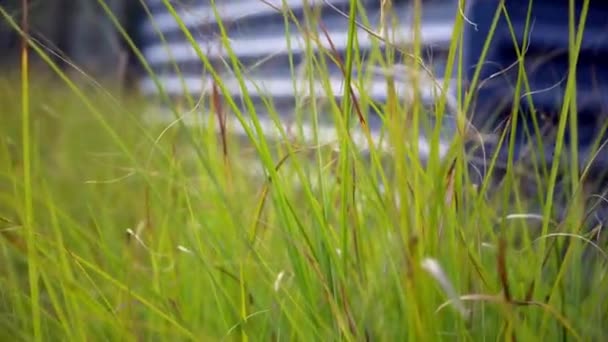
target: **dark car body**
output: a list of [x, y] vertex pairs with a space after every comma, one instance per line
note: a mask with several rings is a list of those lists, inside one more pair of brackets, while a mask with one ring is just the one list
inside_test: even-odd
[[[547, 132], [556, 127], [562, 111], [569, 71], [569, 48], [573, 42], [569, 38], [569, 22], [574, 18], [574, 25], [579, 26], [584, 7], [584, 1], [576, 0], [573, 7], [574, 17], [570, 16], [570, 1], [528, 0], [474, 0], [467, 1], [466, 16], [468, 23], [465, 30], [465, 58], [466, 78], [469, 83], [474, 79], [475, 73], [479, 67], [478, 83], [468, 85], [476, 98], [470, 111], [471, 122], [483, 132], [499, 132], [509, 118], [513, 118], [513, 108], [518, 97], [520, 101], [516, 109], [521, 114], [519, 118], [517, 153], [521, 152], [527, 144], [540, 141], [534, 137], [542, 137], [544, 152], [549, 160], [552, 155], [554, 142]], [[575, 141], [571, 130], [567, 129], [566, 144], [577, 144], [581, 155], [579, 162], [583, 164], [588, 163], [593, 154], [591, 147], [603, 137], [608, 110], [608, 2], [590, 0], [576, 71], [576, 115], [578, 123], [578, 135]], [[515, 87], [519, 72], [518, 55], [514, 40], [521, 51], [525, 51], [523, 63], [530, 88], [522, 87], [517, 95]], [[594, 162], [598, 169], [604, 169], [608, 160], [607, 153], [600, 152]], [[493, 32], [491, 28], [495, 14], [504, 3], [504, 8]], [[487, 38], [490, 42], [485, 59], [482, 54]], [[533, 118], [537, 119], [536, 127]]]

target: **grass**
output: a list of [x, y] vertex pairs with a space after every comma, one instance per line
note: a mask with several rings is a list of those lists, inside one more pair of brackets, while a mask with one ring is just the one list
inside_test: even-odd
[[[508, 163], [503, 180], [497, 184], [489, 177], [479, 184], [473, 182], [463, 149], [463, 135], [456, 135], [446, 159], [433, 153], [426, 164], [421, 163], [414, 138], [426, 115], [417, 101], [406, 105], [394, 94], [383, 108], [393, 157], [388, 162], [384, 153], [372, 147], [367, 158], [356, 149], [346, 127], [360, 124], [358, 115], [371, 104], [365, 93], [354, 99], [346, 88], [343, 102], [328, 102], [336, 127], [338, 152], [332, 148], [285, 139], [279, 143], [265, 139], [249, 97], [244, 97], [250, 112], [241, 113], [233, 99], [225, 98], [222, 107], [201, 97], [200, 108], [216, 108], [207, 125], [187, 126], [179, 119], [169, 127], [150, 124], [142, 114], [147, 101], [129, 94], [116, 95], [99, 86], [80, 88], [47, 58], [49, 69], [58, 77], [50, 81], [37, 78], [24, 61], [20, 77], [2, 76], [0, 94], [3, 122], [0, 126], [0, 245], [0, 338], [8, 340], [459, 340], [604, 340], [608, 321], [606, 250], [592, 242], [581, 225], [587, 209], [580, 205], [593, 191], [583, 193], [584, 171], [566, 169], [565, 215], [554, 216], [562, 197], [554, 196], [561, 165], [550, 165], [550, 172], [535, 171], [533, 176], [541, 185], [531, 194], [514, 163]], [[346, 61], [314, 57], [309, 47], [306, 61], [310, 77], [323, 78], [326, 63], [341, 63], [349, 80], [352, 70], [363, 70], [368, 63], [384, 63], [378, 48], [367, 61], [357, 57], [357, 40], [352, 36]], [[211, 129], [223, 112], [231, 111], [247, 127], [247, 143]], [[570, 81], [557, 135], [557, 153], [577, 154], [577, 150], [564, 151], [564, 131], [570, 122], [575, 89]], [[464, 17], [457, 16], [449, 59], [458, 61]], [[315, 122], [322, 120], [320, 104], [313, 102], [307, 109]], [[229, 60], [240, 82], [246, 80], [235, 54]], [[47, 52], [31, 40], [28, 48], [44, 58]], [[313, 45], [326, 38], [321, 31], [306, 43]], [[435, 115], [443, 117], [447, 103], [443, 97]], [[435, 149], [439, 144], [438, 126], [429, 141]], [[222, 75], [214, 74], [218, 91], [223, 92]], [[459, 103], [459, 113], [466, 113], [469, 100]], [[527, 87], [524, 69], [518, 87]], [[2, 12], [15, 29], [22, 27]], [[263, 177], [251, 175], [256, 164]], [[459, 114], [457, 120], [464, 128], [465, 115]], [[363, 75], [348, 83], [364, 82]], [[421, 55], [420, 48], [413, 49], [414, 57]], [[201, 63], [209, 63], [200, 50]], [[24, 87], [14, 87], [16, 78]], [[386, 191], [379, 191], [380, 180]]]

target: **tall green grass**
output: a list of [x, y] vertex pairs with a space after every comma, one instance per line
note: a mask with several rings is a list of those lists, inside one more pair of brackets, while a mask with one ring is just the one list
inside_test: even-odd
[[[591, 194], [583, 191], [584, 172], [567, 168], [566, 216], [555, 220], [560, 198], [554, 196], [560, 165], [556, 162], [546, 174], [538, 167], [532, 176], [540, 185], [532, 195], [517, 166], [509, 162], [499, 183], [490, 177], [475, 185], [463, 148], [470, 95], [461, 102], [456, 116], [462, 132], [453, 138], [451, 153], [441, 160], [435, 150], [426, 164], [421, 163], [415, 143], [419, 127], [428, 118], [419, 101], [404, 103], [395, 92], [381, 109], [389, 129], [386, 137], [393, 149], [390, 158], [372, 145], [369, 158], [357, 150], [347, 128], [359, 124], [371, 102], [364, 94], [355, 100], [345, 88], [345, 101], [325, 104], [314, 101], [299, 114], [311, 114], [316, 125], [328, 107], [337, 128], [338, 153], [333, 147], [289, 141], [273, 142], [264, 138], [249, 96], [244, 96], [248, 112], [241, 112], [234, 99], [225, 96], [224, 111], [230, 111], [247, 129], [247, 143], [212, 131], [218, 112], [201, 119], [210, 125], [185, 126], [178, 106], [171, 107], [177, 119], [171, 126], [150, 124], [142, 114], [148, 101], [131, 95], [119, 97], [99, 86], [82, 89], [52, 62], [43, 46], [30, 39], [28, 48], [43, 58], [57, 79], [48, 82], [29, 72], [27, 61], [22, 64], [21, 88], [14, 87], [15, 78], [3, 75], [0, 92], [0, 222], [2, 263], [0, 267], [0, 335], [3, 340], [383, 340], [603, 340], [608, 334], [608, 286], [605, 247], [596, 245], [581, 227], [586, 208], [579, 204]], [[384, 57], [378, 47], [365, 61], [357, 55], [354, 14], [363, 10], [353, 2], [350, 18], [351, 47], [345, 61], [337, 60], [329, 50], [324, 59], [313, 55], [311, 47], [327, 38], [321, 30], [310, 34], [305, 77], [326, 80], [327, 63], [341, 63], [349, 84], [365, 83], [366, 67], [370, 65], [390, 65], [391, 48]], [[460, 57], [464, 17], [457, 14], [446, 74], [463, 73]], [[564, 131], [573, 121], [574, 83], [570, 80], [557, 136], [557, 154], [564, 153]], [[412, 59], [402, 62], [421, 71], [419, 38], [412, 47], [393, 46], [393, 50], [411, 48]], [[247, 78], [237, 57], [232, 53], [228, 62], [241, 82]], [[581, 38], [572, 24], [572, 59], [574, 63]], [[23, 34], [28, 31], [0, 7], [4, 19]], [[189, 99], [203, 110], [213, 106], [207, 98]], [[440, 96], [436, 117], [446, 116], [446, 98]], [[438, 124], [430, 136], [430, 143], [436, 150], [440, 138]], [[226, 92], [220, 74], [210, 69], [220, 92]], [[517, 87], [528, 87], [523, 66]], [[502, 135], [501, 140], [513, 150], [513, 136]], [[295, 17], [285, 11], [286, 30]], [[229, 52], [229, 39], [222, 29], [222, 37]], [[201, 63], [211, 66], [199, 48]], [[318, 25], [313, 11], [307, 17]], [[576, 161], [577, 149], [569, 150]], [[498, 166], [493, 158], [489, 170]]]

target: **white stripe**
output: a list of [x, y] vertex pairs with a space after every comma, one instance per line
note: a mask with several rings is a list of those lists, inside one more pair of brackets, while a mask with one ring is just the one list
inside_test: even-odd
[[[294, 81], [288, 78], [259, 78], [245, 80], [248, 96], [294, 97], [299, 96], [307, 96], [310, 88], [307, 80], [298, 80]], [[178, 76], [162, 76], [158, 78], [165, 92], [172, 95], [178, 95], [187, 93], [194, 94], [207, 94], [213, 85], [212, 78], [183, 77], [187, 89], [183, 89], [182, 82]], [[386, 81], [375, 80], [364, 83], [364, 92], [369, 98], [376, 99], [386, 98], [388, 91]], [[440, 85], [444, 82], [440, 79], [433, 81], [421, 79], [419, 83], [420, 93], [423, 99], [432, 99], [439, 93]], [[343, 93], [344, 78], [333, 77], [329, 79], [329, 84], [335, 97], [341, 97]], [[224, 85], [232, 96], [241, 94], [241, 88], [237, 78], [232, 77], [223, 80]], [[145, 94], [159, 94], [158, 88], [152, 79], [147, 78], [140, 81], [140, 90]], [[396, 93], [401, 97], [406, 96], [412, 99], [412, 87], [402, 82], [395, 83]], [[330, 95], [325, 89], [325, 84], [320, 81], [315, 81], [312, 86], [315, 92], [315, 98], [325, 98]], [[355, 94], [360, 95], [359, 81], [353, 81], [353, 87]], [[302, 88], [294, 90], [294, 83]]]
[[[262, 36], [257, 35], [230, 40], [230, 44], [234, 54], [240, 58], [257, 56], [261, 58], [282, 53], [300, 53], [305, 51], [306, 38], [313, 46], [317, 43], [299, 34], [289, 36], [278, 34], [271, 36]], [[150, 64], [168, 63], [172, 58], [177, 62], [200, 60], [195, 50], [189, 42], [185, 42], [164, 44], [160, 43], [146, 47], [143, 51], [144, 56]], [[425, 44], [441, 44], [450, 40], [453, 28], [453, 24], [436, 23], [420, 29], [420, 39]], [[196, 41], [207, 58], [228, 58], [228, 54], [219, 39], [212, 41]], [[349, 39], [347, 29], [330, 33], [331, 40], [337, 50], [342, 51], [348, 46]], [[407, 26], [401, 26], [395, 33], [397, 37], [394, 43], [398, 45], [407, 45], [412, 42], [414, 30]], [[363, 50], [371, 48], [373, 42], [378, 42], [377, 38], [372, 36], [364, 30], [358, 30], [357, 34], [359, 45], [359, 49]], [[326, 38], [321, 35], [320, 42], [324, 48], [332, 48]], [[291, 48], [288, 44], [287, 40], [291, 38]]]
[[[325, 125], [318, 125], [315, 141], [315, 129], [311, 124], [303, 123], [296, 126], [296, 123], [290, 124], [285, 122], [281, 122], [282, 128], [285, 132], [290, 132], [289, 138], [295, 138], [306, 144], [332, 146], [337, 152], [339, 149], [338, 139], [339, 135], [335, 128]], [[269, 118], [262, 117], [258, 117], [258, 121], [261, 128], [266, 139], [276, 141], [281, 141], [284, 137], [274, 121]], [[351, 137], [354, 144], [361, 152], [368, 152], [371, 150], [368, 139], [361, 129], [358, 127], [350, 130]], [[375, 149], [383, 153], [391, 153], [392, 150], [385, 136], [381, 136], [380, 132], [374, 130], [370, 132], [372, 143]], [[168, 124], [175, 121], [168, 111], [160, 112], [158, 108], [154, 108], [145, 116], [151, 121], [157, 123]], [[235, 117], [228, 117], [226, 121], [229, 132], [238, 136], [247, 137], [246, 130]], [[430, 143], [425, 137], [418, 138], [418, 148], [420, 156], [423, 160], [428, 160], [431, 148]], [[187, 125], [204, 125], [209, 121], [198, 119], [191, 114], [186, 115], [180, 119]], [[443, 158], [447, 153], [449, 146], [446, 141], [439, 141], [439, 158]], [[249, 123], [251, 132], [256, 132], [253, 123]], [[215, 125], [214, 129], [219, 133], [219, 125]]]
[[[283, 3], [291, 10], [304, 7], [304, 0], [253, 0], [237, 3], [222, 3], [222, 0], [218, 0], [215, 7], [223, 22], [234, 21], [242, 19], [248, 16], [265, 14], [270, 13], [279, 13], [277, 9], [283, 9]], [[215, 16], [213, 8], [209, 5], [205, 6], [200, 5], [190, 9], [180, 10], [176, 9], [180, 18], [187, 27], [197, 26], [203, 24], [209, 24], [217, 22]], [[179, 27], [172, 14], [167, 11], [154, 16], [154, 25], [148, 20], [144, 25], [144, 32], [149, 33], [156, 32], [157, 29], [162, 32]], [[308, 0], [309, 5], [316, 5], [323, 4], [326, 0]], [[345, 3], [351, 0], [334, 0], [329, 2], [334, 4]]]

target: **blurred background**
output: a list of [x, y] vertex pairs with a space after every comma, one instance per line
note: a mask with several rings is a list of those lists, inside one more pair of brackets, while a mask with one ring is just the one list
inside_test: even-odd
[[[81, 68], [84, 72], [98, 80], [118, 81], [133, 85], [141, 71], [136, 59], [98, 0], [27, 0], [31, 35], [55, 55], [55, 60], [65, 66], [67, 60]], [[146, 48], [158, 44], [158, 37], [150, 35], [144, 3], [152, 16], [160, 22], [162, 30], [170, 44], [188, 44], [182, 35], [172, 35], [176, 25], [167, 21], [168, 14], [161, 0], [103, 0], [147, 57]], [[235, 8], [250, 12], [239, 19], [238, 30], [231, 32], [231, 36], [248, 38], [275, 38], [282, 33], [282, 17], [277, 10], [262, 16], [256, 15], [249, 19], [258, 9], [252, 8], [262, 6], [268, 9], [275, 5], [280, 5], [281, 1], [240, 0], [236, 1], [217, 1], [218, 7], [225, 7], [222, 15], [232, 13]], [[422, 2], [426, 5], [423, 23], [431, 23], [425, 30], [435, 45], [444, 45], [450, 38], [449, 28], [454, 17], [456, 0], [431, 0]], [[19, 35], [3, 18], [0, 22], [0, 64], [5, 71], [17, 68], [20, 43]], [[189, 27], [197, 39], [205, 39], [200, 31], [215, 21], [209, 15], [203, 16], [198, 15], [210, 8], [209, 1], [178, 0], [171, 2], [180, 14], [194, 18]], [[334, 32], [347, 32], [347, 20], [327, 5], [329, 3], [348, 12], [348, 1], [332, 0], [328, 1], [310, 1], [323, 7], [324, 23]], [[412, 21], [410, 8], [413, 1], [393, 0], [393, 5], [399, 13], [399, 25], [410, 26]], [[0, 0], [0, 6], [10, 14], [18, 23], [21, 19], [23, 0]], [[371, 21], [377, 21], [381, 0], [362, 1], [373, 16]], [[276, 50], [272, 44], [257, 44], [266, 48], [255, 59], [267, 57], [268, 53]], [[186, 73], [191, 73], [193, 64], [200, 65], [200, 61], [182, 60], [186, 65]], [[293, 8], [300, 8], [304, 2], [299, 0], [286, 2]], [[436, 46], [434, 59], [443, 60], [441, 48]], [[33, 65], [41, 62], [32, 52]], [[170, 64], [166, 59], [155, 65]]]
[[[55, 61], [65, 66], [65, 57], [89, 74], [100, 80], [127, 82], [131, 85], [137, 72], [137, 64], [130, 51], [108, 16], [97, 0], [28, 0], [31, 36], [53, 51]], [[20, 36], [2, 17], [0, 22], [0, 64], [5, 72], [17, 68], [19, 61]], [[142, 18], [143, 18], [140, 1], [136, 0], [105, 0], [107, 5], [126, 29], [135, 37]], [[0, 0], [0, 6], [19, 22], [22, 14], [22, 0]], [[32, 64], [40, 66], [41, 60], [32, 52]]]
[[[329, 81], [334, 94], [342, 94], [344, 78], [342, 69], [328, 57], [331, 48], [345, 61], [347, 50], [350, 0], [172, 0], [171, 4], [226, 85], [227, 92], [235, 99], [243, 96], [239, 81], [226, 61], [230, 59], [221, 41], [218, 22], [214, 14], [216, 9], [225, 27], [233, 50], [243, 67], [249, 95], [259, 118], [268, 121], [268, 130], [274, 127], [269, 112], [276, 111], [285, 123], [310, 119], [310, 111], [303, 109], [309, 99], [304, 74], [297, 76], [302, 78], [295, 87], [291, 61], [299, 72], [311, 74], [317, 93], [313, 98], [325, 100], [326, 94], [319, 80], [325, 79]], [[28, 0], [29, 32], [70, 75], [91, 78], [98, 82], [107, 83], [134, 90], [148, 99], [147, 117], [172, 122], [174, 113], [169, 108], [181, 107], [186, 94], [196, 98], [210, 94], [213, 82], [195, 50], [162, 0]], [[383, 104], [389, 93], [384, 72], [395, 73], [400, 96], [413, 90], [408, 68], [414, 63], [419, 64], [418, 58], [412, 58], [413, 28], [418, 17], [420, 21], [421, 60], [434, 75], [419, 80], [422, 103], [430, 109], [444, 77], [452, 78], [444, 72], [458, 2], [454, 0], [422, 0], [422, 11], [415, 9], [413, 0], [393, 0], [385, 3], [380, 0], [360, 0], [357, 35], [359, 56], [368, 70], [362, 70], [366, 75], [365, 92], [374, 104]], [[21, 40], [18, 33], [4, 20], [0, 20], [0, 62], [4, 70], [18, 71]], [[327, 68], [323, 70], [307, 70], [305, 42], [310, 32], [318, 36], [312, 48], [317, 59], [324, 59]], [[142, 53], [154, 77], [146, 74], [133, 52], [121, 35], [108, 11], [112, 13]], [[21, 21], [23, 0], [0, 0], [1, 7], [17, 22]], [[388, 54], [377, 33], [385, 29], [398, 50], [392, 49], [393, 59], [380, 63], [378, 55]], [[379, 132], [383, 122], [376, 111], [369, 109], [368, 124], [374, 132]], [[291, 22], [287, 31], [281, 6], [289, 6], [298, 23]], [[31, 66], [49, 70], [33, 51]], [[450, 120], [445, 120], [446, 134], [450, 136], [454, 126]], [[169, 96], [161, 100], [159, 83]], [[332, 109], [328, 102], [320, 111], [327, 113]], [[322, 33], [325, 28], [333, 46]], [[268, 108], [268, 98], [272, 99], [272, 109]], [[328, 133], [328, 139], [334, 139], [333, 133]], [[394, 63], [400, 64], [399, 68], [392, 68]], [[320, 115], [329, 121], [330, 115]], [[248, 110], [238, 101], [244, 111]]]

